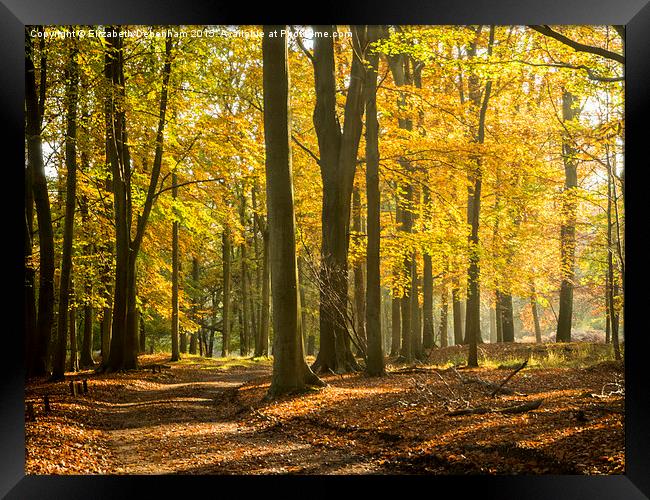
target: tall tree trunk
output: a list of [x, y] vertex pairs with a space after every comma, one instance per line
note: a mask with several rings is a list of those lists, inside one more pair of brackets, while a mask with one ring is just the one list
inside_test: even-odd
[[[366, 295], [364, 277], [363, 262], [357, 260], [353, 266], [354, 290], [354, 305], [355, 317], [354, 315], [356, 333], [359, 338], [360, 343], [365, 346], [367, 344], [366, 335]], [[357, 235], [362, 234], [361, 213], [361, 199], [359, 189], [356, 185], [353, 190], [352, 205], [352, 231]], [[363, 355], [363, 353], [358, 354]]]
[[73, 304], [69, 309], [69, 329], [70, 351], [70, 355], [68, 367], [68, 371], [75, 372], [79, 370], [78, 354], [77, 343], [77, 335], [76, 312], [76, 308]]
[[80, 366], [84, 368], [95, 366], [92, 354], [93, 340], [93, 308], [90, 303], [86, 303], [83, 308], [84, 314], [82, 345], [80, 359]]
[[497, 338], [496, 315], [496, 311], [494, 306], [490, 305], [489, 315], [490, 327], [490, 343], [497, 343]]
[[[423, 256], [423, 349], [429, 349], [434, 347], [434, 330], [433, 307], [433, 286], [432, 263], [431, 255], [425, 253]], [[428, 188], [424, 191], [428, 194]], [[425, 194], [425, 200], [427, 199], [427, 195]]]
[[[176, 213], [174, 213], [174, 219], [172, 225], [172, 294], [171, 298], [172, 302], [171, 325], [171, 361], [179, 361], [181, 349], [179, 345], [179, 224]], [[178, 190], [176, 186], [178, 182], [175, 170], [172, 174], [172, 183], [173, 187], [172, 192], [173, 203], [176, 202]]]
[[[48, 351], [54, 320], [54, 241], [47, 181], [42, 153], [41, 129], [43, 108], [36, 85], [35, 66], [33, 60], [32, 40], [26, 29], [25, 80], [26, 84], [25, 97], [28, 170], [31, 175], [33, 198], [37, 216], [39, 247], [39, 278], [38, 309], [30, 367], [30, 374], [34, 376], [46, 376], [48, 365]], [[43, 41], [41, 45], [40, 94], [44, 97], [46, 68]]]
[[143, 311], [139, 315], [139, 352], [143, 355], [146, 351], [146, 326]]
[[[242, 328], [240, 332], [240, 356], [246, 356], [249, 352], [249, 348], [248, 344], [250, 335], [249, 328], [249, 292], [247, 278], [248, 271], [247, 250], [247, 242], [244, 236], [244, 240], [240, 247], [241, 269], [240, 279], [241, 283], [241, 298], [242, 320]], [[241, 214], [240, 212], [242, 226], [245, 228], [246, 197], [242, 192], [241, 209]]]
[[417, 270], [417, 261], [414, 256], [411, 265], [412, 265], [411, 278], [411, 301], [410, 305], [411, 323], [411, 346], [412, 356], [417, 359], [421, 359], [423, 357], [422, 348], [422, 328], [419, 303], [419, 295], [420, 281]]
[[[191, 308], [192, 314], [192, 318], [195, 322], [199, 322], [198, 314], [199, 304], [199, 283], [200, 267], [198, 258], [195, 254], [192, 258], [192, 304]], [[197, 354], [197, 340], [200, 348], [200, 338], [201, 328], [197, 331], [192, 333], [190, 337], [190, 343], [189, 350], [190, 354]]]
[[464, 343], [464, 322], [462, 312], [463, 303], [460, 298], [460, 292], [457, 278], [453, 280], [452, 295], [452, 309], [453, 317], [454, 339], [454, 345], [460, 345]]
[[497, 289], [495, 292], [495, 304], [496, 324], [497, 342], [499, 343], [504, 342], [503, 333], [503, 303], [501, 298], [501, 294]]
[[269, 36], [274, 30], [282, 29], [286, 30], [286, 26], [264, 26], [263, 51], [264, 128], [266, 155], [266, 180], [272, 288], [273, 298], [273, 320], [275, 333], [273, 373], [268, 395], [272, 397], [304, 389], [308, 385], [324, 385], [305, 363], [301, 327], [300, 302], [295, 239], [295, 223], [290, 141], [289, 88], [289, 77], [287, 59], [287, 40], [284, 35], [276, 38]]
[[336, 87], [333, 37], [334, 25], [314, 27], [329, 36], [316, 37], [314, 41], [313, 62], [315, 78], [316, 102], [313, 119], [319, 143], [321, 173], [323, 184], [321, 257], [320, 324], [320, 350], [313, 367], [317, 371], [326, 372], [330, 371], [343, 372], [359, 369], [350, 349], [350, 339], [345, 316], [348, 309], [348, 253], [351, 198], [359, 144], [362, 127], [364, 66], [361, 59], [365, 45], [365, 27], [352, 26], [354, 48], [342, 130], [336, 112]]
[[534, 324], [536, 343], [542, 343], [542, 336], [540, 323], [539, 318], [537, 302], [537, 298], [534, 285], [531, 285], [531, 289], [532, 293], [530, 299], [532, 313]]
[[444, 288], [441, 294], [441, 304], [440, 327], [440, 342], [441, 348], [448, 347], [448, 292], [446, 288]]
[[513, 313], [512, 294], [500, 292], [501, 308], [502, 339], [503, 342], [515, 342], [514, 329], [514, 320]]
[[[367, 355], [366, 370], [369, 376], [380, 376], [385, 374], [384, 359], [381, 324], [380, 251], [380, 216], [381, 202], [379, 184], [379, 128], [377, 116], [376, 97], [378, 55], [372, 52], [368, 57], [369, 65], [366, 69], [365, 82], [366, 138], [366, 180], [367, 202], [367, 231], [368, 235], [366, 253], [367, 277], [365, 318], [367, 330]], [[368, 42], [372, 43], [379, 39], [379, 26], [368, 26]]]
[[230, 316], [231, 310], [231, 250], [230, 231], [228, 227], [225, 227], [222, 237], [223, 242], [222, 247], [223, 275], [223, 304], [222, 319], [223, 323], [222, 330], [222, 348], [221, 357], [228, 357], [230, 354], [230, 328], [231, 320]]
[[[573, 301], [573, 295], [575, 272], [576, 214], [577, 202], [575, 194], [577, 187], [577, 164], [574, 157], [576, 150], [571, 142], [571, 138], [565, 135], [563, 139], [563, 158], [565, 174], [565, 183], [562, 202], [561, 242], [561, 263], [562, 279], [560, 293], [558, 320], [556, 335], [556, 342], [571, 342], [571, 336]], [[579, 111], [574, 94], [564, 90], [562, 100], [563, 122], [568, 122], [577, 118]]]
[[[76, 59], [78, 49], [75, 41], [69, 49], [69, 63], [66, 73], [67, 86], [66, 93], [66, 112], [67, 116], [65, 146], [66, 182], [65, 221], [64, 227], [59, 296], [58, 329], [56, 349], [54, 354], [52, 380], [60, 380], [64, 379], [66, 354], [66, 337], [68, 333], [69, 299], [73, 292], [72, 283], [72, 259], [76, 197], [76, 177], [77, 163], [76, 159], [78, 84], [79, 79], [78, 66]], [[76, 351], [73, 356], [76, 358]]]
[[[401, 351], [401, 300], [398, 287], [396, 287], [392, 290], [391, 299], [391, 341], [390, 356], [399, 356]], [[396, 189], [395, 198], [395, 222], [397, 227], [400, 227], [402, 222], [401, 218], [402, 216], [399, 204], [399, 195]], [[393, 275], [396, 279], [399, 276], [401, 267], [398, 264], [393, 269]]]
[[613, 248], [612, 235], [613, 226], [612, 223], [612, 205], [616, 200], [613, 199], [613, 189], [614, 179], [611, 165], [608, 161], [608, 196], [607, 219], [607, 260], [608, 272], [607, 276], [608, 292], [608, 315], [610, 319], [610, 326], [611, 338], [614, 350], [615, 357], [616, 361], [621, 359], [621, 355], [619, 343], [619, 313], [615, 303], [615, 299], [618, 294], [618, 286], [614, 276]]
[[307, 345], [308, 341], [307, 334], [308, 327], [307, 326], [308, 317], [307, 312], [306, 301], [305, 284], [307, 279], [304, 268], [304, 260], [302, 257], [298, 257], [298, 275], [300, 286], [299, 291], [300, 295], [301, 313], [303, 343], [303, 345]]
[[[413, 321], [414, 317], [411, 313], [411, 303], [413, 294], [417, 295], [417, 288], [413, 292], [413, 267], [414, 255], [409, 252], [404, 258], [403, 267], [405, 287], [404, 294], [401, 300], [401, 325], [402, 329], [401, 348], [401, 355], [408, 363], [412, 362], [414, 354], [413, 349]], [[395, 85], [399, 87], [412, 84], [413, 80], [410, 70], [410, 57], [405, 54], [400, 54], [389, 57], [388, 61]], [[413, 226], [413, 185], [408, 181], [404, 183], [401, 200], [402, 206], [400, 210], [401, 218], [400, 230], [406, 233], [412, 232]], [[398, 118], [398, 128], [411, 132], [412, 128], [412, 120], [408, 118]], [[406, 93], [400, 92], [398, 100], [398, 106], [400, 110], [407, 111], [407, 102]], [[408, 173], [411, 169], [410, 162], [403, 157], [399, 162], [401, 168]]]
[[[476, 167], [470, 175], [471, 183], [468, 204], [468, 223], [471, 227], [471, 233], [469, 239], [470, 255], [469, 259], [467, 305], [465, 331], [469, 345], [468, 360], [468, 367], [478, 367], [478, 354], [477, 347], [481, 337], [480, 328], [480, 290], [479, 286], [480, 274], [479, 249], [479, 220], [481, 201], [482, 175], [483, 164], [481, 156], [476, 156]], [[480, 106], [478, 124], [475, 139], [475, 143], [484, 144], [486, 114], [491, 92], [492, 82], [489, 78], [485, 85], [482, 99], [476, 92], [476, 86], [470, 86], [470, 97], [475, 107]], [[490, 28], [490, 32], [487, 53], [491, 56], [494, 39], [495, 28], [493, 24]]]
[[138, 336], [136, 286], [137, 258], [144, 235], [151, 210], [158, 195], [158, 182], [162, 163], [164, 131], [168, 89], [171, 66], [172, 38], [167, 38], [165, 42], [165, 53], [158, 121], [155, 143], [155, 150], [149, 184], [142, 212], [138, 217], [135, 235], [132, 240], [131, 165], [126, 126], [126, 116], [123, 104], [126, 97], [125, 93], [123, 37], [108, 38], [108, 48], [105, 55], [105, 75], [110, 84], [110, 90], [106, 105], [108, 121], [107, 126], [107, 145], [109, 162], [111, 166], [113, 182], [115, 230], [115, 246], [116, 264], [111, 343], [108, 362], [104, 368], [109, 371], [138, 368]]
[[262, 304], [260, 324], [260, 335], [259, 356], [268, 356], [269, 352], [270, 306], [270, 248], [268, 227], [265, 227], [263, 234], [264, 249], [263, 253], [264, 259], [262, 277]]

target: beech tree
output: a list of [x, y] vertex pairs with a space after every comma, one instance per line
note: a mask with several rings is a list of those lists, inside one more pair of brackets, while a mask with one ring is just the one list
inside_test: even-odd
[[293, 188], [291, 158], [290, 131], [289, 72], [287, 61], [287, 38], [279, 34], [287, 26], [264, 26], [263, 52], [264, 128], [266, 159], [266, 191], [267, 195], [271, 274], [273, 301], [273, 322], [275, 331], [273, 373], [268, 395], [272, 397], [303, 389], [308, 385], [324, 385], [308, 366], [304, 358], [295, 236], [295, 218], [293, 204]]

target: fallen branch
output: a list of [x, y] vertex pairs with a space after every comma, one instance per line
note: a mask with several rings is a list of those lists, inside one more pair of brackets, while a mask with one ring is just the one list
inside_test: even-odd
[[520, 371], [527, 366], [530, 356], [530, 351], [525, 361], [519, 366], [502, 381], [494, 390], [491, 394], [491, 397], [494, 397], [498, 392], [502, 391], [506, 383], [511, 379]]
[[514, 414], [527, 412], [539, 408], [543, 401], [542, 399], [538, 399], [518, 405], [516, 405], [500, 409], [496, 409], [488, 407], [479, 407], [462, 409], [447, 413], [446, 416], [457, 416], [477, 414], [494, 413]]
[[515, 393], [512, 390], [500, 387], [496, 384], [484, 380], [477, 377], [465, 378], [457, 371], [456, 367], [452, 367], [453, 372], [456, 374], [460, 381], [464, 384], [474, 384], [479, 385], [486, 388], [491, 389], [497, 393], [512, 395]]

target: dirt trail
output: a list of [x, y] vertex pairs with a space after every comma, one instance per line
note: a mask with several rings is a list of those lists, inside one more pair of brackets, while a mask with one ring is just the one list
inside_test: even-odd
[[[494, 397], [480, 385], [466, 384], [454, 369], [392, 367], [388, 377], [376, 378], [358, 374], [323, 376], [328, 385], [322, 390], [265, 401], [271, 374], [270, 360], [239, 359], [219, 360], [187, 356], [179, 363], [170, 363], [164, 355], [145, 355], [140, 364], [164, 363], [163, 371], [139, 370], [110, 374], [96, 374], [91, 371], [68, 375], [66, 382], [30, 381], [26, 389], [26, 402], [35, 408], [37, 418], [26, 423], [26, 473], [31, 474], [487, 474], [619, 474], [624, 472], [624, 393], [622, 364], [610, 361], [598, 362], [583, 368], [527, 368], [507, 383], [513, 394]], [[484, 367], [462, 373], [495, 384], [511, 370], [506, 363], [503, 369]], [[489, 346], [501, 353], [501, 359], [521, 359], [529, 346]], [[544, 400], [541, 406], [525, 413], [505, 414], [498, 410], [535, 399]], [[67, 382], [79, 378], [88, 378], [88, 393], [72, 397]], [[450, 411], [468, 407], [490, 407], [494, 411], [450, 418]], [[42, 408], [45, 395], [49, 396], [53, 411], [46, 413]], [[454, 348], [435, 355], [453, 357]]]
[[358, 460], [339, 451], [317, 448], [299, 438], [279, 432], [260, 432], [237, 418], [248, 409], [234, 401], [238, 389], [247, 382], [271, 374], [267, 367], [258, 368], [234, 369], [226, 373], [197, 373], [196, 369], [177, 364], [157, 375], [154, 380], [134, 381], [119, 391], [113, 401], [105, 401], [111, 409], [105, 413], [104, 431], [112, 458], [108, 474], [264, 474], [289, 473], [368, 474], [377, 468], [363, 459]]

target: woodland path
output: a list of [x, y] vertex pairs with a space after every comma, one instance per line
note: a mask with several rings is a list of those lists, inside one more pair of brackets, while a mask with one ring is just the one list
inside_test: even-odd
[[115, 392], [106, 404], [105, 421], [105, 433], [112, 458], [108, 473], [117, 474], [264, 474], [290, 473], [369, 474], [378, 469], [364, 459], [358, 460], [338, 450], [326, 450], [315, 447], [299, 438], [280, 432], [261, 432], [237, 418], [247, 409], [235, 402], [237, 391], [247, 382], [270, 376], [270, 367], [262, 366], [247, 368], [235, 366], [227, 371], [198, 369], [191, 364], [180, 364], [153, 374], [152, 379], [136, 381]]
[[[393, 367], [389, 377], [371, 378], [361, 374], [323, 376], [328, 385], [323, 390], [268, 401], [264, 399], [271, 377], [271, 361], [237, 358], [226, 360], [185, 356], [180, 362], [170, 363], [165, 355], [144, 355], [140, 360], [142, 367], [162, 362], [161, 372], [144, 369], [112, 374], [96, 374], [90, 370], [69, 376], [65, 382], [29, 381], [25, 401], [35, 407], [36, 420], [26, 422], [26, 473], [31, 474], [345, 474], [619, 474], [624, 472], [622, 364], [611, 361], [589, 363], [586, 367], [525, 369], [507, 384], [515, 394], [492, 397], [484, 387], [461, 383], [459, 374], [450, 369]], [[514, 345], [484, 346], [485, 354], [520, 361], [529, 347]], [[496, 384], [513, 370], [486, 367], [465, 372], [463, 377], [477, 377]], [[538, 399], [544, 400], [540, 408], [513, 415], [502, 414], [497, 410]], [[69, 379], [87, 378], [88, 392], [73, 398], [68, 387]], [[451, 417], [448, 412], [469, 406], [493, 408], [489, 413]], [[463, 354], [460, 346], [436, 350], [434, 364]], [[592, 346], [547, 346], [535, 347], [541, 352], [574, 349], [596, 349]], [[47, 393], [53, 410], [45, 414], [41, 403]]]

